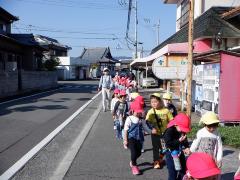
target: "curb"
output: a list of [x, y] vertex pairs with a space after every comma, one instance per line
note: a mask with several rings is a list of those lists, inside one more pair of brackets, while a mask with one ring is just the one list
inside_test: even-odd
[[88, 120], [87, 124], [86, 124], [81, 132], [77, 137], [70, 148], [70, 149], [61, 161], [58, 166], [56, 170], [51, 177], [50, 180], [56, 180], [63, 179], [71, 166], [77, 154], [81, 148], [83, 144], [91, 130], [98, 117], [102, 107], [100, 106], [101, 102], [100, 101], [98, 108], [92, 115]]

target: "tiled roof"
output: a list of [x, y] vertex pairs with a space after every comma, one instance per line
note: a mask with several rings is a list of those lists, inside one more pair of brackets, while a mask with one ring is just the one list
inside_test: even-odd
[[19, 20], [19, 18], [11, 14], [7, 11], [1, 7], [0, 8], [0, 14], [1, 18], [3, 15], [6, 19], [7, 17], [7, 20], [11, 20], [15, 21]]
[[97, 63], [101, 61], [101, 62], [105, 62], [118, 61], [113, 58], [112, 57], [110, 50], [108, 47], [99, 47], [97, 48], [84, 48], [82, 55], [80, 57], [82, 61], [86, 61], [86, 60], [90, 63]]
[[30, 46], [34, 45], [33, 46], [37, 45], [35, 46], [39, 46], [39, 43], [36, 42], [34, 38], [34, 35], [32, 34], [10, 34], [9, 36], [22, 44]]

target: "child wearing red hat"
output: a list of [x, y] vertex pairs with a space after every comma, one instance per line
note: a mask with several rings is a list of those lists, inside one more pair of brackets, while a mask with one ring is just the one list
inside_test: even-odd
[[186, 175], [184, 176], [183, 180], [217, 180], [220, 173], [221, 173], [220, 169], [216, 166], [215, 161], [209, 154], [205, 153], [193, 153], [188, 157], [186, 165], [188, 170], [187, 171]]
[[183, 176], [185, 175], [186, 169], [186, 162], [184, 153], [188, 154], [190, 153], [188, 140], [187, 139], [186, 135], [190, 130], [190, 118], [186, 115], [182, 113], [180, 113], [169, 123], [166, 130], [164, 134], [164, 140], [166, 144], [166, 153], [165, 151], [166, 157], [166, 161], [168, 172], [168, 180], [182, 180]]
[[114, 107], [114, 109], [112, 113], [113, 117], [114, 120], [115, 118], [115, 122], [117, 127], [117, 137], [118, 139], [122, 139], [122, 131], [126, 117], [127, 117], [128, 110], [129, 110], [127, 101], [126, 100], [126, 92], [123, 90], [121, 90], [119, 94], [119, 101], [117, 101]]
[[113, 95], [111, 102], [111, 112], [113, 112], [114, 108], [116, 103], [119, 99], [120, 90], [119, 89], [115, 89]]
[[[115, 89], [113, 95], [111, 102], [111, 112], [112, 114], [116, 103], [119, 101], [119, 97], [120, 91], [119, 89]], [[117, 130], [116, 121], [115, 123], [116, 119], [112, 119], [114, 120], [114, 130], [117, 131]], [[117, 132], [116, 133], [117, 135]]]
[[[234, 180], [240, 180], [240, 165], [234, 176]], [[240, 159], [240, 152], [239, 154], [239, 161]]]
[[137, 165], [137, 160], [140, 156], [141, 154], [142, 142], [144, 138], [143, 129], [148, 132], [154, 134], [156, 133], [156, 129], [149, 129], [147, 125], [146, 126], [146, 121], [142, 119], [142, 114], [144, 110], [143, 109], [138, 103], [134, 103], [132, 106], [133, 115], [127, 117], [124, 127], [124, 146], [125, 148], [129, 148], [131, 153], [131, 158], [130, 165], [132, 172], [133, 175], [139, 175], [140, 173], [139, 169]]
[[[135, 104], [139, 104], [137, 105], [142, 109], [144, 109], [145, 105], [146, 107], [144, 100], [143, 96], [142, 96], [138, 94], [137, 97], [133, 98], [135, 99], [130, 103], [130, 113], [131, 115], [134, 111], [133, 112], [134, 106]], [[142, 148], [141, 152], [144, 153], [145, 149], [144, 151], [144, 140], [143, 138], [142, 144]], [[145, 117], [145, 111], [143, 111], [142, 116]]]

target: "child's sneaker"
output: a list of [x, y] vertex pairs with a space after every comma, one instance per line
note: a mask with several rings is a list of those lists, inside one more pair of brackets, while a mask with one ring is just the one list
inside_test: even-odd
[[141, 149], [141, 153], [144, 153], [146, 151], [143, 149]]
[[154, 165], [153, 163], [154, 169], [160, 169], [161, 168], [160, 163], [159, 161], [154, 161]]
[[131, 168], [133, 167], [132, 162], [131, 160], [129, 164]]
[[139, 168], [136, 166], [132, 166], [132, 174], [135, 175], [139, 175], [140, 173]]

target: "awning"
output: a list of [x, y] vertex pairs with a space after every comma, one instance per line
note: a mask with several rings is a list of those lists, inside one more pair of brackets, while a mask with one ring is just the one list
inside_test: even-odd
[[160, 49], [154, 53], [146, 57], [142, 58], [138, 58], [133, 61], [130, 65], [133, 66], [146, 66], [146, 63], [150, 62], [149, 63], [148, 65], [151, 65], [153, 60], [154, 60], [166, 54], [170, 53], [170, 54], [174, 53], [183, 54], [187, 54], [188, 52], [188, 43], [175, 43], [173, 44], [169, 44]]

